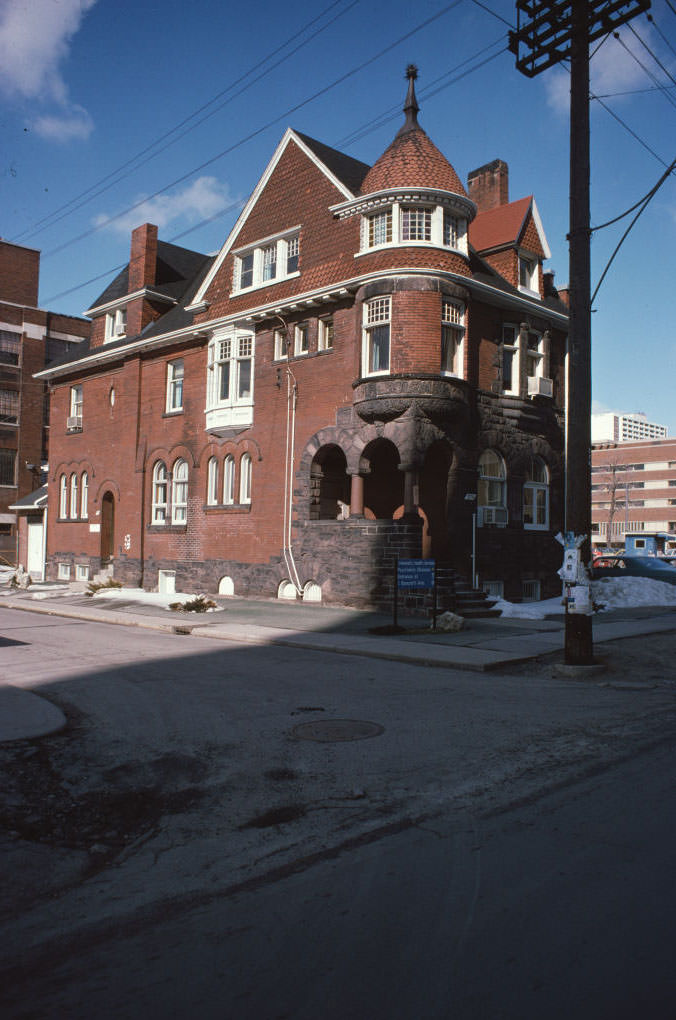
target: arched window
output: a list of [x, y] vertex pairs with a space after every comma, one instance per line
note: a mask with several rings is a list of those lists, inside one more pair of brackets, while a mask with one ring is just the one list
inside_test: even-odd
[[168, 476], [166, 466], [162, 461], [158, 461], [155, 465], [153, 471], [152, 502], [152, 509], [151, 522], [155, 525], [161, 525], [165, 524], [167, 519], [168, 497]]
[[481, 456], [479, 462], [479, 473], [477, 491], [478, 517], [478, 524], [483, 525], [492, 524], [502, 526], [506, 525], [507, 521], [506, 490], [506, 471], [505, 464], [502, 458], [496, 451], [486, 450]]
[[208, 462], [207, 475], [207, 505], [216, 505], [218, 502], [218, 462], [215, 457], [211, 457]]
[[81, 508], [80, 515], [83, 520], [88, 518], [88, 472], [83, 472], [81, 479], [81, 493], [80, 502]]
[[174, 465], [172, 475], [172, 524], [185, 524], [187, 520], [188, 478], [188, 464], [184, 459], [178, 459]]
[[229, 455], [225, 458], [224, 465], [223, 500], [223, 504], [232, 505], [234, 501], [235, 465], [235, 461], [233, 455]]
[[78, 515], [78, 477], [74, 472], [70, 479], [70, 515], [71, 519], [77, 519]]
[[250, 454], [244, 454], [241, 459], [240, 464], [240, 504], [251, 504], [251, 498], [252, 461]]
[[60, 478], [59, 516], [62, 520], [68, 516], [68, 496], [67, 479], [64, 473]]
[[549, 525], [549, 475], [547, 467], [543, 460], [538, 457], [533, 457], [529, 459], [523, 490], [523, 524], [525, 529], [547, 529]]

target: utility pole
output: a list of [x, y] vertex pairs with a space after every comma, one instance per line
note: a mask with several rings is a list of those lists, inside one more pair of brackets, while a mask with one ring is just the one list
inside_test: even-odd
[[[588, 569], [591, 552], [590, 534], [591, 530], [591, 343], [590, 210], [589, 44], [651, 7], [648, 0], [517, 0], [517, 30], [510, 33], [510, 49], [516, 56], [517, 70], [529, 77], [534, 77], [549, 67], [569, 58], [571, 75], [570, 130], [569, 281], [570, 295], [568, 352], [566, 390], [565, 468], [565, 531], [566, 547], [580, 548], [581, 575], [589, 586]], [[593, 662], [592, 618], [589, 610], [566, 613], [565, 642], [565, 662], [574, 665], [587, 665]]]

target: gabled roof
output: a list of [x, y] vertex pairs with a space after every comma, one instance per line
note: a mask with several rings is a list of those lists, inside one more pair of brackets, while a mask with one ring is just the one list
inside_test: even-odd
[[546, 259], [551, 255], [533, 195], [478, 213], [469, 227], [469, 241], [477, 252], [485, 252], [500, 248], [519, 244], [528, 220], [531, 215]]
[[353, 198], [359, 183], [368, 169], [367, 165], [288, 127], [263, 174], [244, 207], [194, 299], [196, 306], [202, 301], [211, 283], [230, 251], [286, 149], [291, 142], [295, 143], [346, 199]]
[[46, 484], [36, 490], [13, 503], [8, 509], [17, 510], [26, 510], [43, 508], [47, 502], [48, 488]]
[[[184, 291], [186, 282], [191, 280], [203, 265], [208, 256], [195, 251], [158, 240], [157, 250], [155, 282], [151, 288], [154, 292], [178, 299]], [[128, 294], [129, 286], [128, 263], [102, 293], [92, 304], [90, 310], [123, 298]]]

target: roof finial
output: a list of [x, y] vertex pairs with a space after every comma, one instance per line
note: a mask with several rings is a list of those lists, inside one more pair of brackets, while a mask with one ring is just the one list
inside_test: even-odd
[[419, 109], [415, 93], [415, 88], [414, 83], [418, 76], [418, 70], [415, 64], [408, 64], [405, 76], [409, 81], [405, 105], [403, 109], [406, 116], [406, 120], [399, 133], [403, 133], [419, 127], [417, 120], [417, 116]]

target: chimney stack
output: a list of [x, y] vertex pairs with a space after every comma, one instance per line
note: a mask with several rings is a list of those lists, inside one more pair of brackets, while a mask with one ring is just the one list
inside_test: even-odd
[[501, 159], [497, 159], [469, 173], [468, 178], [468, 193], [470, 198], [476, 205], [479, 212], [487, 211], [508, 203], [509, 199], [508, 165]]
[[133, 293], [148, 286], [152, 286], [156, 281], [157, 240], [158, 234], [158, 229], [156, 225], [147, 223], [132, 231], [129, 270], [129, 280], [128, 293]]

